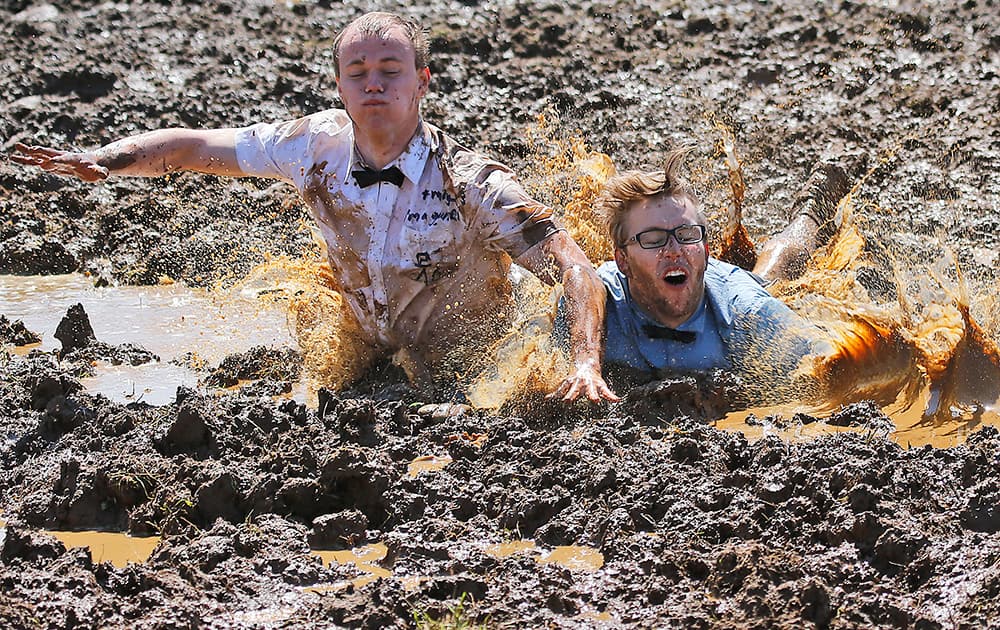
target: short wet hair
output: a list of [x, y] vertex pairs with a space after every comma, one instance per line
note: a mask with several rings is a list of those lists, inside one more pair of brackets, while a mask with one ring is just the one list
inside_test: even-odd
[[700, 207], [700, 202], [694, 190], [685, 179], [681, 177], [680, 172], [686, 157], [695, 147], [685, 147], [668, 152], [662, 170], [654, 171], [627, 171], [610, 178], [605, 184], [595, 203], [595, 211], [602, 219], [608, 234], [616, 248], [623, 248], [628, 237], [624, 232], [625, 217], [635, 204], [643, 199], [663, 196], [687, 198], [697, 210], [699, 223], [707, 225], [706, 219]]
[[419, 71], [428, 66], [429, 50], [429, 44], [426, 34], [421, 26], [415, 21], [393, 13], [383, 12], [369, 12], [355, 19], [338, 34], [334, 41], [334, 67], [335, 75], [339, 80], [340, 74], [340, 48], [345, 35], [352, 30], [357, 30], [363, 37], [371, 37], [386, 38], [390, 30], [394, 28], [401, 28], [413, 47], [415, 56], [415, 67]]

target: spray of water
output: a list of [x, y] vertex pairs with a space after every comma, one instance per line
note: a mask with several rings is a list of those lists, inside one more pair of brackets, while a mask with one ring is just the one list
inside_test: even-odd
[[[864, 214], [887, 211], [855, 198], [869, 171], [839, 203], [835, 215], [836, 232], [830, 242], [815, 252], [802, 276], [770, 287], [773, 293], [810, 321], [821, 326], [834, 350], [829, 355], [814, 358], [800, 369], [812, 385], [799, 393], [817, 410], [829, 410], [851, 400], [873, 400], [882, 406], [901, 401], [905, 408], [922, 396], [928, 401], [924, 416], [929, 421], [996, 408], [1000, 382], [1000, 354], [990, 336], [996, 334], [996, 320], [981, 326], [972, 318], [968, 288], [955, 264], [950, 275], [928, 269], [928, 265], [865, 239]], [[338, 292], [326, 262], [322, 243], [317, 239], [316, 247], [299, 259], [270, 258], [242, 282], [285, 302], [305, 360], [305, 369], [315, 384], [337, 388], [361, 376], [376, 354], [365, 342], [354, 316]], [[551, 110], [541, 115], [527, 135], [536, 166], [524, 179], [530, 192], [555, 208], [564, 226], [596, 265], [614, 255], [605, 229], [593, 211], [593, 202], [605, 181], [617, 171], [611, 157], [592, 150], [578, 136], [566, 134]], [[492, 361], [470, 386], [469, 398], [477, 408], [496, 408], [510, 401], [551, 390], [569, 371], [567, 357], [550, 340], [560, 288], [551, 289], [524, 272], [514, 279], [519, 309], [502, 341], [485, 351]], [[755, 258], [752, 241], [742, 222], [743, 200], [746, 188], [733, 134], [724, 124], [715, 123], [719, 139], [713, 160], [721, 157], [728, 170], [730, 196], [724, 214], [720, 254], [749, 268]], [[872, 284], [858, 279], [875, 273], [885, 294], [872, 295]], [[696, 163], [691, 168], [705, 172], [711, 168]], [[761, 373], [766, 373], [766, 357], [761, 356]]]

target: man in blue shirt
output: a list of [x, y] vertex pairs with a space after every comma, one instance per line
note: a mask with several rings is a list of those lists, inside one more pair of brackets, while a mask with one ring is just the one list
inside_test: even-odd
[[[603, 264], [597, 272], [607, 288], [606, 313], [605, 363], [610, 368], [622, 366], [646, 373], [730, 370], [766, 384], [789, 382], [804, 356], [826, 352], [830, 346], [822, 340], [822, 330], [804, 321], [765, 289], [761, 277], [708, 256], [707, 221], [691, 188], [677, 175], [686, 151], [671, 152], [661, 172], [626, 172], [609, 180], [597, 203], [615, 247], [615, 261]], [[843, 174], [826, 172], [820, 175], [837, 190], [812, 196], [785, 231], [765, 247], [757, 268], [773, 279], [794, 275], [793, 267], [819, 243], [822, 228], [836, 201], [848, 191]]]

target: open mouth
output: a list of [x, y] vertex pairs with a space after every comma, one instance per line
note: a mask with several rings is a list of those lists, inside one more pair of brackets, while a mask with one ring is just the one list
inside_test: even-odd
[[675, 286], [683, 285], [687, 279], [687, 273], [681, 270], [673, 270], [667, 272], [664, 276], [664, 281], [669, 284]]

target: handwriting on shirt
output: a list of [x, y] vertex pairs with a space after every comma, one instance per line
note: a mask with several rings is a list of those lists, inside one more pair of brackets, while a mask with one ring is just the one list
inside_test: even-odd
[[413, 210], [407, 212], [406, 219], [407, 223], [423, 223], [429, 225], [435, 225], [441, 222], [452, 222], [460, 220], [460, 215], [457, 209], [424, 212]]
[[413, 277], [414, 281], [422, 282], [426, 285], [430, 285], [445, 276], [450, 275], [452, 270], [446, 266], [433, 263], [430, 252], [417, 252], [415, 259], [415, 265], [419, 270]]
[[447, 190], [432, 190], [424, 189], [421, 194], [423, 201], [432, 200], [443, 201], [448, 205], [454, 205], [456, 202], [456, 198], [451, 195]]

